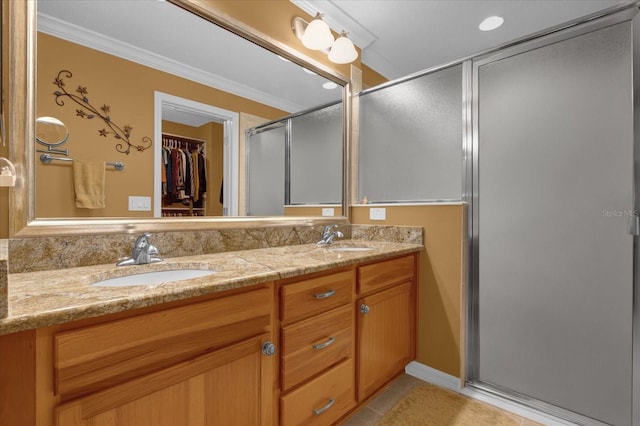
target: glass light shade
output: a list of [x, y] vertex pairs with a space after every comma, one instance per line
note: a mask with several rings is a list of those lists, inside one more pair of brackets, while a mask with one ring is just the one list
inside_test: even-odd
[[334, 38], [328, 25], [322, 20], [322, 17], [319, 13], [308, 25], [305, 30], [302, 40], [303, 45], [308, 48], [314, 50], [319, 50], [328, 49], [334, 43]]
[[344, 32], [334, 43], [329, 53], [328, 57], [330, 61], [339, 64], [344, 64], [349, 63], [355, 60], [359, 56], [352, 41], [348, 38]]

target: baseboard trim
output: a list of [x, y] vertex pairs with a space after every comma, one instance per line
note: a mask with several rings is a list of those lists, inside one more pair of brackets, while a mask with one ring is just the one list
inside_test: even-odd
[[430, 383], [460, 393], [460, 379], [456, 377], [443, 372], [415, 361], [413, 361], [405, 367], [405, 372], [410, 375]]
[[461, 387], [461, 382], [459, 378], [440, 371], [415, 361], [406, 366], [405, 371], [408, 374], [424, 381], [464, 395], [510, 412], [517, 415], [548, 426], [576, 426], [576, 424], [518, 404], [492, 394], [468, 387]]

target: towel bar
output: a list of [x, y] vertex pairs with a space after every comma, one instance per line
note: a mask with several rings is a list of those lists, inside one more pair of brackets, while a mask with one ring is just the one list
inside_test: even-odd
[[[49, 164], [54, 160], [67, 161], [71, 162], [74, 158], [55, 157], [45, 153], [40, 156], [40, 161], [45, 164]], [[116, 170], [120, 171], [124, 169], [124, 163], [122, 162], [106, 162], [105, 164], [108, 166], [113, 166]]]

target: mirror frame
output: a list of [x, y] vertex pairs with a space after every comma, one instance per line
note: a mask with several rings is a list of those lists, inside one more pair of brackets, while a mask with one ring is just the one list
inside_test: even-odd
[[239, 21], [222, 14], [206, 3], [195, 0], [167, 0], [177, 7], [181, 7], [254, 43], [343, 86], [344, 119], [343, 124], [343, 179], [342, 216], [330, 217], [311, 216], [241, 217], [173, 218], [169, 220], [161, 218], [39, 219], [35, 218], [35, 99], [36, 41], [37, 35], [36, 16], [37, 10], [36, 1], [8, 2], [5, 26], [8, 30], [8, 39], [5, 46], [9, 51], [9, 63], [2, 76], [8, 83], [5, 107], [10, 160], [15, 164], [18, 177], [15, 187], [9, 191], [9, 238], [40, 237], [59, 235], [89, 235], [115, 233], [182, 231], [203, 229], [278, 226], [303, 226], [322, 225], [330, 223], [349, 224], [350, 175], [352, 104], [354, 86], [360, 86], [359, 80], [361, 76], [358, 67], [350, 66], [351, 76], [346, 76], [297, 50]]

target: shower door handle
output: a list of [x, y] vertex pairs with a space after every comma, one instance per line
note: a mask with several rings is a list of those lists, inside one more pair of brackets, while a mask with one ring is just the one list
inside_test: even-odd
[[629, 216], [629, 233], [634, 236], [640, 236], [640, 216], [638, 216], [636, 212], [635, 210], [633, 215]]

